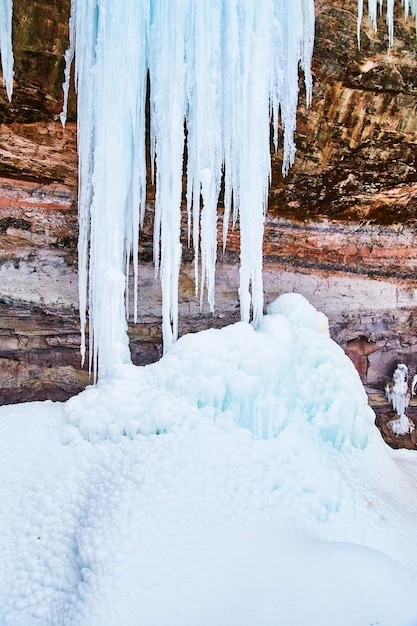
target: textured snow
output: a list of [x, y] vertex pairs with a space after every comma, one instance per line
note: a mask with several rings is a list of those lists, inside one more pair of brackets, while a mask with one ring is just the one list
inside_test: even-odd
[[357, 374], [348, 358], [327, 334], [322, 315], [295, 293], [273, 302], [258, 331], [243, 321], [222, 330], [211, 330], [181, 338], [156, 365], [142, 367], [122, 365], [113, 381], [102, 381], [64, 404], [49, 402], [0, 407], [0, 625], [5, 626], [140, 626], [244, 626], [301, 625], [409, 626], [417, 622], [415, 589], [417, 542], [415, 531], [417, 476], [416, 455], [389, 451], [373, 425], [374, 417]]

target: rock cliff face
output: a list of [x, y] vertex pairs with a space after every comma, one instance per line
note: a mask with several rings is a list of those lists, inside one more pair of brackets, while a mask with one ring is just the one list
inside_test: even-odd
[[[313, 65], [314, 87], [312, 107], [306, 110], [302, 94], [299, 108], [296, 163], [284, 181], [280, 175], [281, 152], [273, 156], [273, 175], [264, 246], [265, 299], [267, 303], [284, 291], [300, 291], [329, 316], [332, 337], [345, 348], [367, 386], [382, 389], [398, 361], [407, 362], [413, 375], [417, 365], [415, 308], [417, 300], [417, 238], [415, 230], [417, 211], [417, 53], [414, 24], [397, 17], [394, 45], [390, 50], [383, 17], [377, 34], [364, 18], [359, 51], [356, 36], [356, 0], [316, 0], [316, 42]], [[69, 0], [14, 0], [15, 85], [11, 104], [0, 88], [0, 403], [46, 398], [65, 399], [88, 384], [88, 371], [80, 369], [77, 297], [77, 201], [76, 108], [73, 93], [69, 105], [69, 122], [63, 131], [58, 118], [62, 107], [63, 53], [67, 45]], [[192, 254], [184, 247], [184, 262], [181, 276], [180, 333], [222, 325], [238, 319], [238, 229], [230, 235], [228, 252], [218, 258], [217, 307], [215, 316], [200, 310], [193, 288]], [[160, 289], [153, 276], [151, 253], [153, 188], [149, 188], [149, 213], [141, 242], [140, 323], [130, 326], [133, 361], [142, 364], [157, 359], [161, 352]]]

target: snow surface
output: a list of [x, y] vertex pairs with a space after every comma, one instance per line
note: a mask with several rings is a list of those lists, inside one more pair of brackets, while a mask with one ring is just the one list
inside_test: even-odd
[[65, 403], [44, 402], [0, 407], [0, 624], [4, 626], [164, 626], [370, 626], [406, 626], [417, 625], [417, 537], [414, 529], [417, 512], [417, 461], [415, 453], [389, 450], [380, 437], [364, 391], [352, 363], [328, 336], [325, 318], [298, 294], [286, 294], [271, 305], [258, 331], [244, 321], [220, 330], [210, 330], [181, 338], [158, 363], [146, 367], [122, 366], [115, 378], [91, 387]]

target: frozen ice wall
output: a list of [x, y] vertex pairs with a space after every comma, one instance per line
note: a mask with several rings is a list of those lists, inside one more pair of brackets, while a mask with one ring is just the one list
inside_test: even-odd
[[[69, 66], [75, 51], [79, 125], [79, 212], [80, 230], [79, 251], [82, 351], [85, 355], [84, 334], [89, 310], [90, 346], [90, 367], [103, 378], [112, 374], [120, 363], [130, 360], [126, 330], [126, 312], [128, 308], [127, 277], [132, 259], [137, 283], [138, 234], [146, 204], [145, 109], [148, 83], [150, 94], [150, 164], [156, 187], [154, 234], [154, 260], [161, 280], [164, 348], [168, 348], [178, 335], [178, 279], [182, 255], [181, 208], [185, 203], [188, 215], [188, 239], [194, 247], [196, 288], [213, 309], [218, 230], [218, 202], [220, 191], [224, 188], [223, 243], [225, 247], [229, 225], [239, 221], [241, 242], [239, 292], [242, 321], [253, 320], [258, 327], [263, 315], [262, 255], [263, 230], [270, 176], [270, 122], [277, 148], [279, 122], [283, 131], [283, 174], [287, 172], [295, 156], [294, 136], [300, 65], [304, 72], [308, 101], [311, 97], [312, 83], [310, 67], [314, 35], [314, 0], [211, 0], [72, 0], [70, 27], [71, 32], [64, 92], [68, 91]], [[387, 18], [392, 41], [393, 0], [387, 0]], [[405, 12], [416, 12], [416, 0], [403, 0]], [[368, 1], [371, 18], [376, 22], [377, 0]], [[135, 287], [134, 310], [139, 296]]]
[[[189, 238], [195, 250], [195, 275], [201, 294], [206, 293], [210, 307], [214, 309], [214, 282], [217, 247], [218, 197], [224, 180], [224, 243], [230, 222], [240, 221], [241, 241], [240, 299], [243, 321], [252, 318], [259, 326], [263, 311], [262, 260], [263, 228], [270, 174], [270, 123], [273, 118], [277, 146], [279, 116], [282, 122], [284, 151], [283, 172], [292, 164], [295, 152], [293, 136], [298, 95], [298, 66], [303, 67], [309, 99], [312, 85], [310, 67], [314, 29], [314, 1], [246, 0], [72, 0], [70, 24], [71, 38], [64, 89], [67, 94], [70, 63], [75, 51], [78, 99], [79, 139], [80, 302], [83, 333], [89, 312], [91, 366], [102, 378], [112, 374], [119, 364], [129, 360], [126, 330], [126, 278], [131, 257], [137, 272], [138, 231], [145, 206], [146, 172], [145, 143], [145, 108], [148, 77], [150, 88], [150, 142], [151, 168], [156, 181], [154, 256], [162, 285], [163, 335], [165, 349], [177, 338], [178, 277], [182, 253], [180, 235], [182, 202], [187, 205]], [[184, 170], [187, 177], [185, 201], [183, 185]]]
[[13, 63], [14, 65], [12, 46], [12, 0], [0, 0], [0, 48], [3, 79], [3, 84], [6, 88], [6, 90], [9, 100], [11, 100], [13, 87]]
[[[183, 175], [186, 171], [186, 203], [188, 215], [188, 238], [195, 250], [195, 282], [213, 310], [218, 221], [217, 207], [220, 190], [224, 183], [223, 243], [225, 247], [229, 225], [239, 220], [241, 241], [239, 294], [242, 320], [252, 319], [258, 327], [263, 314], [262, 251], [263, 229], [270, 175], [270, 124], [272, 119], [277, 148], [279, 119], [282, 125], [284, 154], [282, 170], [285, 174], [295, 158], [294, 136], [300, 65], [304, 71], [308, 101], [312, 90], [310, 67], [314, 34], [314, 0], [269, 1], [245, 0], [72, 0], [70, 45], [64, 91], [68, 91], [69, 67], [75, 50], [78, 97], [80, 174], [79, 179], [79, 212], [80, 230], [79, 251], [82, 351], [85, 355], [84, 334], [89, 310], [90, 344], [90, 367], [104, 377], [111, 375], [120, 363], [130, 360], [126, 333], [127, 277], [132, 258], [137, 282], [138, 232], [146, 204], [145, 109], [148, 77], [150, 88], [150, 157], [152, 173], [157, 182], [154, 230], [154, 260], [162, 283], [163, 344], [166, 350], [178, 335], [178, 280], [182, 254], [181, 229], [181, 208], [183, 201]], [[376, 0], [368, 3], [371, 17], [376, 20]], [[415, 12], [415, 1], [404, 1], [405, 10]], [[392, 0], [388, 1], [388, 21], [392, 32]], [[135, 311], [138, 293], [134, 291]]]
[[[230, 223], [239, 221], [241, 241], [239, 293], [242, 319], [260, 325], [263, 311], [262, 242], [270, 172], [270, 122], [277, 147], [279, 122], [283, 131], [283, 174], [292, 164], [295, 153], [294, 135], [300, 65], [304, 72], [308, 101], [311, 97], [312, 83], [310, 68], [314, 34], [314, 0], [211, 0], [71, 0], [70, 39], [64, 83], [65, 101], [61, 118], [64, 124], [71, 63], [75, 53], [75, 79], [78, 96], [79, 185], [79, 278], [83, 360], [88, 310], [90, 367], [104, 379], [112, 374], [119, 365], [130, 360], [126, 326], [128, 303], [127, 278], [131, 261], [134, 267], [137, 285], [139, 230], [145, 210], [146, 190], [145, 113], [148, 83], [150, 87], [150, 158], [152, 174], [156, 181], [154, 256], [162, 287], [163, 339], [166, 349], [178, 335], [178, 279], [182, 253], [181, 230], [181, 205], [186, 204], [188, 215], [188, 236], [194, 247], [196, 285], [213, 310], [218, 218], [217, 208], [220, 191], [224, 187], [223, 246]], [[0, 42], [4, 79], [9, 98], [12, 92], [13, 60], [11, 49], [11, 0], [0, 0]], [[387, 0], [387, 20], [392, 41], [393, 0]], [[376, 24], [378, 0], [368, 0], [369, 14]], [[404, 11], [416, 14], [417, 0], [403, 0]], [[135, 312], [138, 296], [136, 286], [133, 296]], [[363, 0], [359, 0], [359, 23], [362, 15]], [[186, 200], [182, 182], [186, 172]]]

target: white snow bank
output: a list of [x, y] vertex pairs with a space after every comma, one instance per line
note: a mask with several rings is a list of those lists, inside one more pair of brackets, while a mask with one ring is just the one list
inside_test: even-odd
[[[0, 407], [0, 624], [10, 626], [195, 626], [305, 626], [369, 626], [371, 622], [387, 626], [417, 624], [415, 589], [417, 542], [414, 525], [417, 512], [417, 466], [410, 457], [393, 456], [377, 434], [358, 376], [343, 352], [321, 330], [323, 319], [304, 301], [292, 294], [275, 302], [258, 333], [247, 323], [188, 336], [179, 341], [159, 363], [144, 368], [122, 367], [118, 379], [92, 387], [64, 404], [50, 402]], [[407, 474], [398, 468], [404, 461]]]

